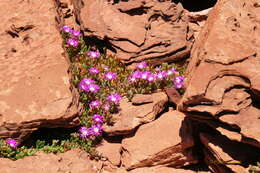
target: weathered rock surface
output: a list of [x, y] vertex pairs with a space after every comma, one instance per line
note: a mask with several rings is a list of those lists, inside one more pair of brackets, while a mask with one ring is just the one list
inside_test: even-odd
[[13, 0], [15, 1], [2, 0], [0, 3], [1, 8], [5, 9], [0, 12], [2, 21], [0, 24], [0, 113], [0, 138], [12, 137], [20, 139], [24, 138], [33, 131], [40, 127], [68, 127], [75, 126], [78, 122], [76, 116], [78, 110], [77, 103], [76, 94], [71, 92], [68, 72], [68, 64], [63, 56], [62, 42], [59, 32], [56, 28], [55, 21], [56, 11], [52, 0], [47, 0], [43, 3], [38, 1], [27, 1]]
[[146, 0], [138, 1], [121, 1], [118, 3], [113, 3], [106, 0], [89, 1], [83, 0], [74, 0], [74, 7], [76, 10], [76, 16], [81, 25], [81, 29], [85, 31], [85, 36], [94, 37], [101, 40], [104, 40], [110, 44], [113, 51], [117, 53], [117, 57], [127, 64], [149, 59], [154, 64], [159, 64], [163, 62], [175, 61], [186, 57], [189, 55], [192, 42], [192, 35], [189, 29], [187, 16], [181, 4], [175, 4], [169, 0], [163, 1]]
[[196, 171], [184, 169], [179, 168], [179, 169], [174, 168], [170, 167], [158, 166], [154, 166], [156, 167], [150, 167], [138, 168], [130, 171], [126, 171], [124, 168], [116, 169], [113, 171], [105, 171], [101, 173], [208, 173], [210, 172], [200, 171]]
[[112, 165], [117, 166], [119, 166], [121, 162], [121, 150], [122, 146], [121, 148], [121, 143], [115, 143], [109, 142], [106, 140], [102, 140], [102, 142], [98, 145], [96, 149], [102, 156], [103, 157], [107, 158], [112, 164]]
[[[208, 134], [204, 133], [200, 133], [200, 138], [202, 142], [209, 151], [212, 154], [213, 158], [207, 161], [209, 165], [209, 167], [218, 172], [218, 167], [222, 167], [222, 171], [220, 171], [224, 173], [227, 172], [227, 173], [232, 172], [236, 173], [237, 172], [244, 172], [245, 168], [237, 164], [242, 163], [248, 163], [258, 161], [260, 160], [260, 149], [256, 148], [257, 147], [252, 147], [246, 144], [241, 143], [229, 139], [225, 136], [217, 134], [213, 135]], [[215, 169], [216, 165], [218, 165], [217, 168], [216, 167]]]
[[178, 105], [181, 99], [181, 96], [178, 91], [174, 88], [165, 88], [164, 90], [166, 93], [168, 97], [170, 102], [175, 103], [173, 104]]
[[169, 112], [162, 114], [160, 118], [148, 124], [142, 125], [137, 131], [133, 137], [124, 138], [122, 142], [123, 151], [122, 158], [122, 164], [128, 169], [134, 169], [134, 168], [151, 166], [160, 165], [166, 165], [170, 166], [179, 167], [193, 163], [197, 162], [192, 156], [190, 152], [186, 151], [181, 145], [182, 139], [179, 131], [182, 125], [184, 117], [182, 113], [175, 111], [169, 111]]
[[[187, 89], [177, 109], [185, 112], [191, 118], [200, 122], [207, 124], [217, 131], [218, 135], [212, 134], [213, 130], [207, 134], [200, 134], [200, 139], [204, 146], [204, 151], [205, 159], [212, 171], [217, 173], [234, 172], [239, 172], [245, 168], [247, 163], [253, 163], [252, 159], [259, 156], [260, 140], [260, 133], [259, 129], [260, 119], [260, 111], [259, 107], [260, 95], [260, 20], [260, 8], [254, 5], [258, 2], [255, 0], [240, 0], [236, 1], [226, 0], [219, 0], [215, 7], [211, 10], [207, 21], [194, 44], [191, 54], [191, 59], [188, 68]], [[236, 160], [243, 163], [242, 165], [221, 164], [229, 160]]]
[[206, 21], [208, 17], [208, 15], [212, 8], [208, 8], [210, 9], [201, 10], [203, 11], [193, 12], [187, 12], [189, 23], [189, 27], [192, 29], [195, 40], [197, 38], [200, 32], [205, 24]]
[[[137, 127], [142, 124], [148, 123], [154, 121], [157, 116], [158, 115], [164, 110], [167, 102], [168, 102], [168, 98], [166, 94], [164, 92], [161, 92], [157, 93], [153, 93], [153, 94], [149, 96], [147, 95], [143, 95], [144, 98], [140, 98], [143, 96], [138, 94], [133, 97], [134, 102], [129, 102], [127, 98], [124, 98], [120, 103], [120, 109], [121, 109], [119, 113], [112, 116], [116, 119], [116, 123], [112, 126], [106, 126], [105, 125], [104, 130], [107, 134], [111, 136], [118, 135], [124, 135], [132, 133], [135, 129]], [[133, 103], [137, 104], [138, 105], [133, 105]]]
[[64, 172], [69, 173], [67, 172], [74, 173], [96, 173], [98, 172], [89, 159], [87, 153], [81, 151], [77, 149], [73, 150], [71, 150], [65, 153], [54, 155], [56, 154], [53, 154], [39, 153], [34, 156], [25, 157], [25, 158], [14, 161], [7, 159], [0, 158], [0, 172], [3, 173], [12, 173], [16, 172], [23, 173], [53, 173]]
[[188, 87], [179, 106], [179, 110], [189, 112], [197, 119], [208, 123], [212, 120], [219, 125], [225, 123], [227, 130], [241, 134], [241, 142], [248, 143], [259, 147], [260, 141], [259, 120], [260, 112], [259, 108], [260, 92], [260, 37], [259, 39], [260, 31], [260, 9], [254, 5], [257, 1], [251, 0], [228, 1], [220, 0], [210, 13], [208, 20], [195, 43], [191, 54], [192, 58], [188, 68]]
[[58, 24], [63, 25], [61, 26], [65, 25], [69, 26], [75, 29], [79, 29], [80, 27], [76, 21], [75, 16], [73, 12], [74, 11], [74, 7], [72, 1], [70, 0], [54, 0], [57, 9], [58, 15], [57, 19]]

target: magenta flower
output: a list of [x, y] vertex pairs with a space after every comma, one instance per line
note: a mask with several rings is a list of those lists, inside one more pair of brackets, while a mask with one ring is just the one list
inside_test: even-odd
[[89, 105], [91, 109], [92, 108], [96, 108], [99, 107], [101, 103], [100, 102], [99, 100], [94, 100], [96, 101], [91, 101]]
[[104, 104], [103, 107], [104, 110], [108, 111], [110, 109], [110, 105], [108, 104]]
[[97, 123], [101, 123], [102, 125], [103, 121], [103, 116], [102, 116], [99, 114], [94, 114], [93, 117], [92, 117], [94, 122]]
[[128, 81], [132, 83], [133, 82], [137, 81], [137, 79], [135, 77], [131, 76], [128, 78]]
[[67, 45], [75, 47], [79, 46], [78, 45], [78, 41], [72, 38], [70, 38], [69, 40], [68, 38]]
[[99, 91], [100, 88], [99, 85], [95, 84], [89, 84], [87, 87], [87, 91], [95, 93]]
[[98, 74], [100, 72], [97, 68], [93, 67], [92, 66], [89, 70], [90, 73], [93, 74]]
[[5, 141], [7, 145], [8, 145], [12, 148], [16, 148], [18, 145], [17, 141], [14, 139], [8, 139]]
[[150, 82], [151, 82], [155, 81], [156, 77], [154, 74], [149, 74], [148, 78], [146, 79]]
[[108, 80], [112, 80], [116, 78], [117, 76], [117, 74], [113, 72], [108, 72], [106, 73], [105, 74], [105, 79]]
[[157, 78], [161, 80], [167, 76], [167, 73], [164, 71], [160, 71], [162, 72], [158, 72], [156, 76]]
[[78, 88], [84, 91], [88, 91], [89, 90], [89, 86], [90, 84], [94, 84], [94, 81], [89, 78], [83, 78], [78, 85]]
[[80, 37], [81, 35], [80, 31], [76, 30], [72, 30], [72, 34], [76, 37]]
[[172, 75], [172, 74], [176, 73], [176, 69], [175, 68], [171, 68], [173, 69], [170, 69], [166, 72], [168, 76]]
[[84, 78], [80, 81], [83, 83], [87, 85], [94, 84], [95, 82], [95, 81], [89, 78]]
[[149, 72], [142, 72], [141, 75], [141, 79], [146, 80], [147, 80], [149, 76], [151, 73]]
[[86, 54], [91, 58], [95, 59], [100, 57], [101, 55], [99, 52], [95, 51], [91, 51]]
[[83, 138], [87, 138], [93, 134], [92, 131], [92, 129], [90, 128], [88, 128], [84, 126], [79, 129], [80, 137]]
[[122, 98], [118, 93], [114, 93], [114, 94], [109, 95], [107, 98], [108, 101], [113, 103], [118, 104]]
[[137, 66], [137, 68], [142, 69], [148, 66], [146, 62], [144, 61], [142, 62], [140, 62]]
[[102, 124], [94, 124], [96, 125], [92, 125], [91, 129], [92, 128], [93, 135], [97, 136], [101, 136], [102, 135], [103, 127], [102, 129]]
[[81, 82], [78, 84], [78, 88], [84, 91], [88, 91], [88, 85], [84, 84], [86, 83]]
[[64, 26], [63, 25], [62, 30], [68, 33], [72, 33], [73, 30], [68, 26]]
[[142, 72], [137, 70], [138, 71], [135, 71], [132, 75], [132, 77], [137, 78], [135, 79], [141, 78]]
[[176, 88], [182, 88], [182, 87], [184, 83], [184, 77], [182, 76], [178, 76], [173, 79], [175, 89]]

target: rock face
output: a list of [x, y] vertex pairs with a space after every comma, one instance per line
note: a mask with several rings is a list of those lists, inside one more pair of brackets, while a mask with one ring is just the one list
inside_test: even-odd
[[0, 110], [0, 137], [11, 137], [21, 139], [25, 137], [33, 131], [40, 127], [70, 127], [78, 124], [76, 117], [78, 111], [76, 94], [71, 92], [68, 72], [68, 64], [63, 56], [62, 42], [59, 32], [56, 27], [55, 22], [56, 11], [52, 0], [47, 0], [43, 3], [36, 1], [27, 1], [13, 0], [15, 1], [1, 0], [0, 5], [5, 10], [0, 12], [2, 21], [0, 25]]
[[0, 172], [3, 173], [11, 173], [15, 172], [24, 173], [55, 173], [59, 172], [82, 173], [96, 173], [98, 172], [91, 163], [89, 159], [87, 154], [77, 149], [76, 150], [72, 150], [65, 153], [56, 155], [52, 154], [40, 153], [35, 156], [31, 156], [20, 159], [16, 161], [12, 161], [8, 159], [5, 159], [1, 158], [0, 161]]
[[158, 64], [164, 62], [175, 61], [188, 56], [189, 55], [192, 42], [192, 35], [189, 30], [187, 17], [181, 4], [173, 4], [170, 0], [162, 1], [149, 0], [133, 1], [121, 1], [118, 3], [113, 3], [107, 0], [98, 0], [94, 1], [80, 0], [74, 0], [74, 5], [76, 12], [76, 16], [81, 25], [81, 29], [85, 31], [85, 35], [91, 37], [106, 41], [110, 45], [112, 50], [117, 53], [117, 57], [127, 64], [149, 59], [151, 63]]
[[160, 165], [169, 165], [175, 167], [180, 167], [191, 163], [195, 163], [197, 161], [191, 155], [191, 153], [187, 152], [183, 147], [181, 143], [182, 141], [181, 136], [179, 131], [182, 125], [184, 117], [182, 113], [175, 111], [169, 111], [169, 112], [162, 114], [160, 118], [148, 124], [142, 125], [137, 131], [133, 137], [123, 139], [122, 144], [123, 149], [122, 160], [122, 164], [128, 169], [134, 169], [134, 168], [151, 166]]
[[[242, 144], [233, 149], [237, 151], [246, 150], [247, 143], [253, 148], [260, 148], [260, 131], [259, 127], [260, 121], [260, 111], [259, 107], [260, 95], [260, 24], [260, 10], [256, 0], [240, 0], [236, 1], [220, 0], [210, 13], [207, 21], [194, 44], [191, 55], [191, 60], [188, 68], [187, 89], [178, 107], [179, 110], [184, 111], [192, 118], [205, 123], [212, 127], [231, 141], [235, 141]], [[216, 169], [212, 172], [220, 172], [227, 168], [226, 164], [221, 166], [225, 167], [220, 170]], [[241, 162], [246, 161], [241, 158], [236, 158]], [[227, 156], [231, 151], [224, 150]], [[205, 136], [200, 138], [205, 142]], [[213, 157], [217, 156], [213, 154]]]
[[115, 143], [109, 142], [106, 140], [102, 140], [101, 144], [98, 145], [96, 149], [102, 156], [103, 157], [107, 158], [111, 164], [115, 166], [119, 166], [121, 162], [121, 143]]
[[[207, 149], [210, 154], [206, 154], [206, 163], [208, 163], [210, 168], [215, 172], [224, 172], [222, 173], [228, 172], [226, 173], [233, 172], [242, 172], [245, 170], [243, 166], [238, 165], [239, 162], [244, 163], [257, 160], [260, 160], [260, 150], [255, 147], [232, 140], [225, 136], [217, 134], [211, 135], [213, 134], [201, 133], [200, 138], [203, 144]], [[209, 159], [208, 155], [212, 155], [213, 157]], [[239, 148], [243, 148], [242, 150], [238, 150]]]
[[196, 39], [203, 27], [208, 17], [208, 15], [212, 8], [208, 8], [210, 9], [201, 10], [203, 11], [193, 12], [189, 12], [187, 13], [189, 22], [189, 27], [192, 29], [195, 40]]
[[168, 102], [168, 98], [166, 94], [164, 92], [160, 92], [158, 93], [154, 93], [151, 95], [146, 95], [138, 94], [134, 96], [132, 100], [134, 102], [129, 102], [127, 98], [124, 98], [120, 103], [120, 107], [121, 111], [117, 114], [113, 115], [113, 119], [114, 117], [116, 119], [116, 123], [112, 126], [106, 126], [105, 125], [104, 130], [109, 136], [122, 135], [126, 135], [132, 133], [139, 125], [151, 122], [164, 110], [167, 102]]

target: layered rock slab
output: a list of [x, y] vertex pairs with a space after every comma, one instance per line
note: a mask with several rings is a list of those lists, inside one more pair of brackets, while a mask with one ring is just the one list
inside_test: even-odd
[[169, 0], [157, 2], [153, 0], [131, 1], [120, 1], [117, 3], [112, 3], [112, 1], [106, 0], [89, 1], [85, 0], [74, 0], [74, 5], [76, 17], [85, 33], [86, 36], [102, 40], [109, 44], [112, 51], [116, 52], [117, 57], [125, 63], [129, 64], [149, 59], [151, 63], [158, 64], [165, 62], [175, 61], [186, 57], [189, 55], [192, 43], [192, 35], [189, 29], [187, 16], [181, 4], [175, 4]]
[[224, 172], [222, 173], [228, 172], [226, 173], [232, 172], [236, 173], [237, 172], [244, 172], [245, 168], [241, 165], [240, 164], [253, 162], [255, 161], [259, 161], [260, 159], [260, 149], [259, 149], [255, 147], [232, 140], [231, 141], [228, 137], [218, 134], [213, 134], [215, 135], [204, 133], [200, 133], [200, 138], [203, 144], [206, 147], [211, 156], [211, 157], [208, 156], [209, 154], [206, 154], [206, 161], [209, 165], [210, 168], [214, 170], [214, 172]]
[[2, 21], [0, 25], [0, 110], [0, 137], [10, 137], [22, 139], [35, 130], [40, 127], [70, 127], [78, 124], [76, 117], [78, 111], [76, 94], [71, 92], [70, 87], [68, 71], [68, 63], [63, 55], [62, 42], [59, 31], [57, 30], [55, 22], [56, 11], [53, 0], [48, 0], [43, 3], [38, 1], [24, 1], [16, 0], [12, 1], [2, 0], [0, 6], [5, 10], [0, 12], [2, 17]]
[[[204, 145], [203, 149], [205, 157], [209, 166], [213, 172], [238, 172], [244, 169], [247, 161], [250, 162], [251, 152], [257, 151], [260, 145], [259, 120], [260, 111], [259, 107], [260, 93], [260, 30], [260, 8], [256, 6], [257, 0], [240, 0], [236, 1], [226, 0], [220, 0], [211, 11], [205, 24], [194, 44], [191, 54], [191, 59], [187, 71], [187, 89], [178, 107], [179, 110], [184, 111], [189, 117], [212, 127], [211, 133], [207, 135], [200, 134], [200, 140]], [[224, 164], [227, 160], [232, 159], [242, 162], [240, 166]], [[250, 157], [247, 159], [240, 158], [233, 153], [240, 153], [241, 156]], [[213, 133], [214, 130], [223, 136], [215, 137]], [[233, 146], [232, 150], [226, 147]], [[248, 152], [241, 153], [243, 150]]]
[[185, 169], [169, 167], [161, 166], [154, 166], [156, 167], [151, 167], [137, 168], [130, 171], [128, 171], [123, 168], [121, 168], [109, 171], [103, 171], [100, 173], [210, 173], [207, 171], [196, 171]]
[[14, 161], [7, 159], [1, 158], [0, 161], [0, 172], [3, 173], [11, 173], [15, 172], [26, 173], [55, 173], [59, 172], [82, 173], [97, 173], [98, 171], [91, 162], [88, 157], [87, 153], [83, 152], [78, 149], [74, 149], [69, 151], [65, 153], [54, 155], [56, 154], [53, 154], [39, 153], [34, 156], [30, 156]]
[[96, 151], [100, 153], [102, 157], [105, 157], [111, 164], [115, 166], [119, 166], [121, 162], [121, 143], [111, 142], [107, 140], [103, 139], [101, 143], [97, 146]]
[[195, 158], [193, 158], [191, 153], [185, 150], [181, 143], [182, 141], [181, 136], [179, 133], [184, 117], [182, 113], [175, 111], [170, 111], [163, 114], [156, 120], [148, 124], [142, 125], [137, 131], [133, 137], [124, 138], [122, 142], [122, 148], [123, 152], [122, 157], [122, 163], [128, 170], [140, 167], [143, 167], [159, 165], [169, 165], [175, 167], [179, 167], [193, 163], [197, 161]]
[[127, 135], [133, 133], [137, 127], [143, 124], [151, 122], [155, 120], [157, 116], [165, 110], [166, 105], [168, 101], [168, 99], [167, 95], [163, 92], [159, 92], [157, 93], [153, 93], [152, 95], [136, 94], [133, 98], [131, 102], [126, 98], [125, 98], [121, 101], [119, 105], [120, 109], [119, 113], [112, 115], [115, 120], [116, 120], [114, 125], [110, 126], [104, 126], [104, 132], [105, 132], [110, 136], [123, 135]]
[[188, 67], [188, 87], [178, 108], [183, 111], [190, 112], [193, 117], [208, 123], [210, 119], [216, 123], [223, 123], [229, 126], [225, 129], [236, 132], [242, 136], [241, 142], [250, 143], [258, 147], [260, 143], [260, 134], [258, 129], [260, 112], [259, 108], [260, 92], [260, 38], [260, 26], [259, 19], [260, 9], [254, 5], [258, 2], [254, 0], [248, 0], [230, 1], [220, 0], [211, 11], [205, 26], [198, 37], [192, 50], [190, 63]]

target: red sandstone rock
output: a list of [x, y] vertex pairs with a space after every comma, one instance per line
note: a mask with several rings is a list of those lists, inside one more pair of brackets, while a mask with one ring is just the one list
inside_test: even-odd
[[260, 32], [259, 15], [260, 13], [259, 8], [255, 7], [256, 0], [250, 0], [228, 1], [220, 0], [210, 13], [206, 24], [197, 39], [192, 50], [191, 59], [188, 69], [188, 75], [187, 79], [188, 87], [178, 108], [183, 111], [191, 112], [191, 116], [195, 117], [205, 122], [210, 123], [207, 119], [217, 119], [229, 124], [227, 130], [234, 132], [241, 136], [240, 140], [238, 135], [236, 138], [242, 142], [251, 144], [260, 147], [259, 117], [260, 113], [259, 106], [260, 94], [260, 45]]
[[[212, 135], [204, 133], [201, 133], [200, 136], [201, 141], [213, 156], [213, 158], [209, 160], [208, 159], [209, 168], [210, 166], [213, 170], [215, 166], [216, 167], [222, 167], [222, 168], [226, 167], [223, 172], [232, 172], [236, 173], [237, 172], [241, 172], [245, 171], [245, 168], [241, 165], [238, 164], [240, 163], [244, 163], [252, 161], [258, 161], [260, 158], [260, 149], [255, 148], [257, 147], [252, 147], [249, 145], [237, 142], [229, 139], [225, 136], [219, 135], [220, 134]], [[214, 171], [217, 172], [219, 171]]]
[[[240, 0], [236, 1], [226, 0], [219, 0], [215, 7], [211, 11], [208, 17], [207, 21], [194, 44], [191, 55], [191, 59], [187, 71], [187, 89], [178, 107], [179, 110], [186, 112], [189, 117], [198, 121], [209, 125], [217, 130], [215, 133], [223, 134], [215, 136], [212, 131], [208, 131], [209, 135], [201, 134], [200, 138], [205, 147], [204, 150], [205, 159], [212, 171], [217, 173], [232, 172], [240, 172], [243, 167], [232, 165], [219, 164], [231, 159], [246, 162], [250, 162], [251, 154], [259, 153], [260, 143], [259, 118], [260, 112], [259, 108], [260, 92], [260, 36], [260, 17], [260, 9], [254, 5], [258, 0]], [[211, 164], [211, 160], [217, 160], [217, 164]]]
[[101, 140], [103, 141], [98, 145], [96, 149], [102, 156], [107, 158], [112, 164], [112, 165], [117, 166], [121, 165], [120, 164], [121, 158], [121, 153], [120, 155], [121, 149], [121, 143], [112, 143], [105, 140]]
[[[116, 119], [116, 123], [112, 126], [106, 126], [105, 125], [104, 130], [107, 134], [111, 136], [120, 135], [124, 135], [132, 133], [135, 129], [137, 127], [142, 124], [148, 123], [154, 121], [158, 114], [159, 115], [165, 108], [166, 104], [168, 101], [167, 95], [163, 92], [158, 92], [160, 93], [154, 93], [151, 95], [152, 99], [152, 101], [153, 102], [139, 105], [133, 105], [131, 101], [130, 103], [127, 98], [124, 98], [120, 103], [120, 109], [121, 109], [119, 113], [112, 116]], [[138, 98], [137, 97], [141, 97], [141, 95], [137, 95], [135, 99], [137, 103]], [[149, 96], [145, 95], [145, 97], [149, 97]]]
[[181, 96], [178, 91], [174, 88], [166, 88], [164, 89], [166, 93], [169, 98], [170, 101], [176, 105], [178, 105], [181, 99]]
[[201, 10], [203, 11], [193, 12], [187, 12], [187, 14], [189, 22], [189, 26], [192, 30], [194, 34], [195, 39], [197, 38], [200, 32], [205, 24], [206, 21], [208, 17], [208, 15], [212, 8], [208, 8], [210, 9]]
[[185, 169], [169, 167], [160, 166], [156, 166], [154, 167], [149, 167], [137, 168], [130, 171], [125, 170], [123, 167], [119, 168], [115, 168], [115, 169], [109, 171], [103, 170], [102, 169], [101, 173], [211, 173], [208, 171], [196, 171]]
[[0, 112], [0, 138], [12, 137], [20, 139], [24, 138], [39, 127], [72, 127], [79, 123], [76, 117], [78, 110], [76, 94], [71, 92], [68, 72], [68, 63], [63, 55], [62, 42], [59, 31], [57, 30], [55, 22], [56, 11], [52, 0], [47, 0], [43, 3], [38, 1], [24, 1], [16, 0], [12, 1], [4, 0], [0, 2], [1, 8], [6, 10], [0, 12], [2, 20], [0, 26]]
[[154, 64], [159, 64], [162, 62], [166, 62], [178, 60], [187, 57], [190, 51], [192, 40], [190, 40], [187, 17], [181, 4], [176, 5], [169, 0], [157, 2], [152, 0], [132, 1], [120, 1], [119, 3], [113, 4], [106, 0], [91, 1], [81, 0], [74, 0], [74, 7], [76, 10], [76, 16], [81, 25], [81, 27], [85, 32], [86, 36], [92, 36], [109, 42], [116, 53], [117, 57], [127, 64], [149, 59]]
[[97, 169], [95, 169], [93, 165], [89, 159], [87, 153], [81, 151], [77, 149], [76, 149], [66, 152], [67, 153], [57, 154], [58, 155], [53, 154], [39, 153], [34, 156], [29, 156], [19, 160], [15, 161], [10, 160], [1, 158], [0, 161], [0, 172], [3, 173], [12, 173], [16, 172], [23, 173], [53, 173], [64, 172], [69, 173], [67, 172], [74, 173], [97, 173]]
[[184, 116], [182, 113], [175, 111], [169, 111], [169, 112], [162, 114], [161, 117], [153, 122], [144, 125], [139, 128], [133, 137], [123, 139], [122, 145], [123, 149], [122, 160], [122, 164], [128, 169], [132, 169], [140, 167], [154, 166], [157, 165], [168, 165], [176, 167], [179, 167], [193, 163], [197, 161], [181, 146], [181, 138], [179, 133], [182, 123]]
[[184, 169], [179, 169], [168, 167], [164, 167], [158, 166], [160, 167], [152, 167], [138, 168], [131, 171], [128, 172], [130, 173], [196, 173], [195, 171]]

